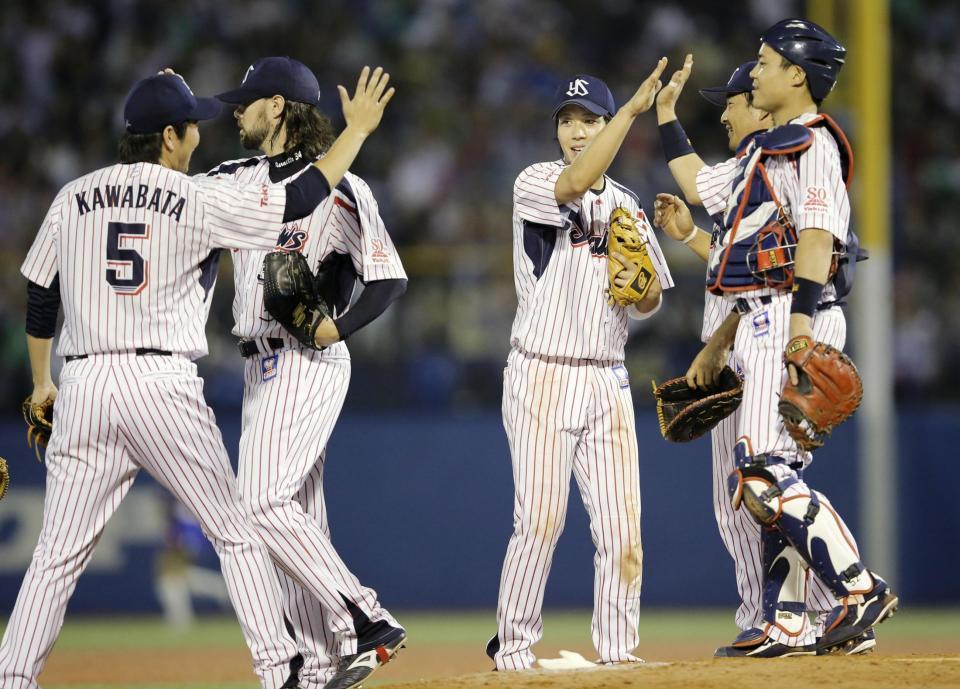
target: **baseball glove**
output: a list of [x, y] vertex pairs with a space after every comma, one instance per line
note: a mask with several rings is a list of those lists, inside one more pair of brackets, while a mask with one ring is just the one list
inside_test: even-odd
[[0, 456], [0, 500], [5, 496], [8, 489], [10, 480], [9, 477], [8, 467], [6, 461]]
[[22, 404], [22, 411], [24, 419], [28, 427], [27, 432], [28, 447], [33, 447], [38, 461], [42, 461], [40, 450], [47, 447], [52, 431], [54, 401], [50, 398], [39, 404], [32, 403], [32, 396], [28, 396]]
[[794, 337], [788, 344], [784, 354], [784, 364], [792, 364], [796, 369], [798, 384], [794, 386], [788, 378], [777, 407], [786, 428], [801, 450], [809, 451], [821, 446], [834, 428], [851, 416], [859, 406], [862, 398], [862, 383], [858, 371], [849, 357], [828, 344], [813, 341], [806, 336]]
[[686, 442], [698, 438], [715, 427], [718, 423], [736, 410], [742, 401], [743, 391], [743, 380], [727, 365], [722, 370], [715, 385], [711, 388], [690, 388], [683, 376], [669, 380], [658, 386], [653, 381], [653, 391], [657, 404], [657, 413], [661, 432], [664, 438], [673, 442]]
[[[647, 293], [656, 275], [654, 267], [647, 250], [647, 239], [642, 236], [637, 224], [637, 218], [625, 207], [617, 207], [611, 214], [609, 222], [608, 251], [609, 305], [617, 304], [624, 307], [641, 301]], [[625, 266], [611, 256], [615, 251], [625, 256], [636, 266], [627, 285], [621, 288], [616, 285], [615, 278]]]
[[313, 349], [322, 349], [315, 344], [315, 333], [320, 323], [330, 315], [330, 307], [319, 295], [313, 274], [304, 256], [298, 252], [273, 251], [265, 256], [263, 265], [264, 285], [264, 305], [267, 311], [292, 335], [304, 346]]

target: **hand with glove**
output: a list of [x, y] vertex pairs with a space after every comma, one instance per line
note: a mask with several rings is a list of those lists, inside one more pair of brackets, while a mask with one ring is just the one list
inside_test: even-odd
[[[617, 207], [611, 214], [609, 222], [608, 251], [609, 305], [617, 304], [625, 307], [643, 302], [649, 295], [652, 308], [659, 300], [659, 281], [652, 261], [647, 250], [648, 239], [641, 234], [637, 220], [629, 210], [623, 207]], [[655, 285], [657, 289], [651, 292]]]
[[673, 378], [658, 386], [653, 381], [653, 393], [657, 403], [658, 420], [663, 438], [673, 442], [686, 442], [697, 438], [709, 431], [738, 408], [743, 397], [743, 381], [730, 367], [725, 366], [717, 376], [713, 385], [690, 388], [686, 377]]
[[783, 359], [790, 373], [777, 408], [788, 432], [801, 450], [810, 451], [821, 446], [832, 431], [854, 413], [861, 402], [863, 391], [859, 373], [852, 361], [842, 352], [827, 344], [814, 341], [804, 335], [789, 340]]
[[315, 278], [304, 256], [297, 252], [273, 251], [265, 257], [263, 266], [264, 284], [264, 307], [293, 336], [307, 348], [321, 349], [340, 339], [330, 315], [331, 308], [318, 292]]
[[6, 495], [10, 481], [8, 467], [6, 461], [0, 456], [0, 500]]
[[57, 395], [57, 388], [51, 383], [43, 386], [35, 387], [34, 392], [23, 401], [21, 408], [24, 420], [27, 425], [27, 439], [28, 447], [33, 447], [37, 460], [42, 462], [41, 448], [46, 448], [52, 435], [54, 403]]

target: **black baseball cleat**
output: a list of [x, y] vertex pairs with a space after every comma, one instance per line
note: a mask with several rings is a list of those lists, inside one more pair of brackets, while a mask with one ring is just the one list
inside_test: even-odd
[[818, 639], [817, 645], [818, 651], [818, 655], [865, 655], [873, 652], [877, 645], [875, 632], [871, 627], [861, 635], [850, 640], [839, 646], [825, 647], [822, 642], [822, 639]]
[[774, 640], [762, 633], [758, 639], [755, 632], [760, 630], [749, 629], [739, 635], [732, 645], [721, 647], [715, 650], [714, 657], [721, 658], [778, 658], [811, 655], [817, 655], [817, 645], [788, 646]]
[[398, 650], [403, 647], [407, 635], [404, 629], [391, 627], [385, 634], [372, 642], [373, 647], [368, 650], [345, 656], [339, 660], [336, 673], [323, 689], [354, 689], [361, 686], [363, 682], [367, 680], [371, 674], [391, 660]]
[[832, 610], [825, 623], [825, 632], [820, 641], [819, 646], [829, 652], [861, 636], [871, 628], [894, 614], [898, 607], [900, 601], [883, 579], [874, 576], [875, 585], [873, 589], [862, 596], [863, 602], [858, 603], [853, 595], [845, 598], [841, 604]]

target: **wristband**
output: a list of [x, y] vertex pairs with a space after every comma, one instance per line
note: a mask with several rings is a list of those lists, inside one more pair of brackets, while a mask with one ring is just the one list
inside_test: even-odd
[[696, 226], [694, 226], [693, 229], [689, 235], [681, 240], [683, 243], [688, 245], [697, 235], [700, 229]]
[[695, 153], [695, 151], [690, 142], [679, 120], [673, 120], [658, 127], [661, 143], [666, 160], [668, 163], [676, 158]]
[[799, 277], [795, 277], [792, 289], [792, 301], [790, 311], [791, 314], [800, 313], [812, 318], [821, 297], [824, 285], [808, 279]]

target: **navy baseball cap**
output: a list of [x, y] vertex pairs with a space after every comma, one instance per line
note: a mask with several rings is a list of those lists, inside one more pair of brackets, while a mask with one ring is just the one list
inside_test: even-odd
[[216, 117], [221, 112], [221, 104], [213, 98], [199, 98], [195, 96], [183, 78], [178, 75], [161, 74], [142, 79], [133, 86], [126, 99], [124, 107], [124, 116], [126, 131], [133, 134], [148, 134], [162, 132], [165, 127], [187, 121], [199, 121]]
[[749, 61], [737, 67], [725, 86], [700, 89], [699, 93], [708, 101], [716, 106], [725, 107], [727, 98], [733, 95], [752, 92], [753, 87], [750, 73], [757, 64], [757, 61]]
[[285, 57], [267, 57], [259, 59], [247, 69], [240, 87], [217, 95], [217, 99], [230, 104], [247, 105], [258, 99], [279, 95], [289, 100], [316, 106], [320, 105], [320, 90], [317, 78], [307, 66], [297, 60]]
[[581, 74], [573, 77], [559, 86], [556, 92], [554, 100], [555, 104], [552, 116], [555, 119], [562, 108], [569, 104], [576, 104], [597, 115], [613, 117], [616, 110], [616, 106], [613, 95], [608, 87], [601, 79], [588, 75]]

